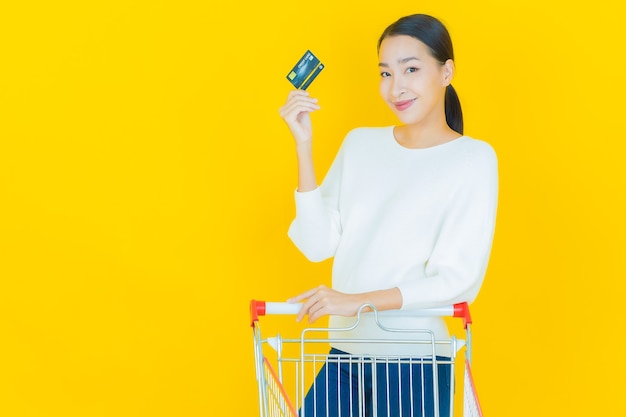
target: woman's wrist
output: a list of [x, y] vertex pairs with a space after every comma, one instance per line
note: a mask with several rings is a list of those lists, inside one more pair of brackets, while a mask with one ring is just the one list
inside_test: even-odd
[[380, 311], [400, 309], [402, 306], [402, 296], [400, 290], [396, 287], [384, 290], [381, 290], [358, 294], [358, 302], [361, 305], [366, 304], [373, 305], [376, 309]]
[[297, 144], [296, 148], [298, 165], [298, 192], [304, 192], [311, 191], [317, 188], [318, 184], [316, 178], [310, 142], [307, 144]]
[[306, 141], [304, 142], [297, 142], [296, 145], [296, 153], [299, 159], [300, 158], [304, 157], [307, 158], [311, 158], [312, 156], [312, 141]]

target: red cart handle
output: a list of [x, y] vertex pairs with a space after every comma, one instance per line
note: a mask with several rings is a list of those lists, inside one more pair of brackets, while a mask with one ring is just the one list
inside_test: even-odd
[[302, 303], [273, 302], [268, 302], [256, 300], [252, 300], [250, 304], [251, 320], [252, 325], [258, 321], [258, 316], [287, 314], [288, 315], [295, 315], [299, 313], [302, 305]]
[[453, 316], [459, 318], [463, 318], [463, 323], [464, 329], [467, 329], [468, 325], [472, 324], [472, 320], [471, 318], [469, 306], [467, 302], [461, 302], [463, 303], [458, 303], [453, 306], [454, 312]]
[[264, 316], [266, 312], [266, 303], [263, 301], [252, 300], [250, 303], [250, 307], [251, 325], [254, 326], [254, 322], [258, 322], [258, 317], [259, 315]]
[[[250, 304], [251, 325], [258, 321], [259, 316], [283, 314], [298, 314], [302, 304], [298, 303], [274, 302], [268, 302], [256, 300], [252, 300]], [[467, 326], [472, 323], [468, 302], [463, 302], [449, 306], [423, 309], [407, 312], [408, 315], [427, 316], [451, 316], [463, 319], [464, 328], [467, 329]]]

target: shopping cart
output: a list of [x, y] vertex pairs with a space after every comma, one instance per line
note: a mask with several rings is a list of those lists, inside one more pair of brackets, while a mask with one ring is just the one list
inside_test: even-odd
[[[399, 416], [454, 417], [454, 393], [462, 391], [455, 385], [455, 363], [459, 352], [463, 349], [465, 360], [463, 375], [463, 417], [483, 417], [471, 374], [471, 318], [467, 302], [451, 306], [412, 311], [410, 315], [419, 316], [457, 317], [462, 319], [465, 339], [457, 339], [454, 335], [448, 340], [436, 340], [432, 332], [421, 329], [396, 329], [385, 327], [379, 320], [379, 314], [372, 305], [364, 305], [359, 309], [353, 326], [343, 329], [317, 328], [303, 328], [298, 338], [283, 338], [280, 334], [262, 339], [259, 316], [297, 314], [302, 304], [281, 303], [252, 300], [250, 304], [251, 324], [253, 329], [256, 372], [259, 394], [260, 417], [286, 416], [291, 417], [394, 417]], [[348, 338], [344, 340], [333, 338], [333, 342], [415, 344], [427, 349], [430, 354], [413, 357], [404, 355], [355, 355], [329, 351], [329, 335], [334, 331], [341, 331], [344, 336], [360, 326], [363, 314], [374, 315], [375, 322], [384, 331], [394, 335], [389, 340]], [[449, 392], [444, 392], [439, 382], [442, 371], [449, 380]], [[437, 355], [443, 345], [450, 354], [444, 357]]]

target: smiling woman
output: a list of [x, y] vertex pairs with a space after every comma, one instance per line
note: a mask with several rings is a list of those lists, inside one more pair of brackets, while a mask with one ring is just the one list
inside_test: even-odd
[[[485, 142], [464, 135], [460, 104], [451, 84], [455, 72], [450, 36], [440, 21], [431, 16], [419, 14], [403, 17], [385, 29], [379, 40], [380, 94], [402, 124], [393, 126], [356, 128], [349, 132], [322, 183], [318, 188], [312, 157], [312, 134], [310, 113], [320, 109], [316, 99], [300, 89], [291, 92], [280, 112], [295, 140], [298, 164], [298, 187], [295, 194], [296, 214], [287, 234], [308, 260], [317, 261], [334, 257], [332, 287], [319, 286], [293, 297], [290, 301], [303, 303], [298, 319], [308, 316], [310, 322], [329, 314], [331, 328], [349, 328], [360, 305], [371, 304], [380, 312], [386, 326], [396, 329], [420, 328], [430, 330], [438, 340], [449, 339], [448, 329], [441, 318], [399, 317], [388, 312], [395, 309], [411, 310], [473, 301], [479, 292], [488, 264], [495, 224], [498, 188], [497, 159], [493, 148]], [[304, 400], [305, 415], [329, 416], [346, 415], [345, 392], [355, 389], [347, 370], [330, 361], [318, 374], [315, 387]], [[331, 333], [332, 354], [427, 356], [428, 352], [419, 346], [403, 344], [394, 339], [392, 344], [356, 344], [345, 341], [350, 338], [383, 340], [391, 337], [377, 326], [373, 316], [362, 318], [360, 327], [349, 334], [336, 330]], [[425, 398], [422, 405], [418, 400], [391, 404], [383, 397], [377, 398], [379, 415], [433, 415], [435, 398], [432, 393], [424, 398], [419, 372], [407, 363], [400, 372], [417, 377], [411, 384], [414, 399]], [[449, 366], [439, 369], [439, 415], [448, 415], [450, 405]], [[390, 381], [372, 389], [381, 393], [398, 391]], [[437, 350], [437, 356], [449, 356], [450, 352]]]
[[[626, 357], [619, 349], [601, 364], [581, 364], [581, 358], [626, 344], [622, 323], [624, 295], [616, 286], [626, 277], [626, 141], [619, 128], [624, 112], [625, 84], [613, 69], [625, 68], [623, 1], [603, 0], [580, 7], [564, 1], [390, 1], [334, 0], [300, 3], [285, 0], [222, 2], [217, 14], [213, 2], [162, 0], [56, 1], [3, 1], [0, 14], [2, 60], [0, 90], [0, 417], [144, 417], [254, 415], [258, 407], [246, 307], [251, 297], [282, 300], [323, 283], [330, 287], [332, 260], [310, 265], [284, 233], [294, 213], [295, 163], [291, 134], [276, 113], [291, 88], [284, 73], [308, 47], [328, 65], [309, 90], [323, 108], [312, 115], [317, 175], [325, 174], [348, 127], [396, 124], [396, 114], [379, 95], [380, 74], [377, 41], [388, 24], [405, 15], [424, 11], [443, 19], [454, 42], [454, 86], [462, 102], [465, 134], [487, 141], [497, 151], [500, 182], [496, 234], [487, 274], [472, 309], [475, 321], [474, 377], [487, 416], [626, 415], [622, 384], [626, 374]], [[396, 236], [391, 228], [372, 232], [373, 240], [394, 245], [374, 256], [395, 256], [386, 277], [402, 274], [412, 234]], [[388, 176], [374, 165], [353, 186], [353, 194], [380, 191]], [[388, 127], [389, 149], [376, 160], [399, 170], [400, 158], [424, 149], [406, 149], [392, 139], [393, 128]], [[337, 266], [344, 263], [359, 211], [354, 216], [342, 209], [342, 252], [336, 251]], [[430, 218], [438, 202], [414, 195], [407, 189], [392, 196], [420, 200], [411, 204], [415, 215]], [[435, 181], [438, 172], [433, 168], [417, 182]], [[378, 151], [364, 143], [353, 148], [369, 155]], [[389, 199], [389, 217], [403, 210]], [[394, 288], [391, 280], [367, 290]], [[297, 327], [289, 317], [282, 333]], [[328, 196], [330, 178], [319, 188]]]

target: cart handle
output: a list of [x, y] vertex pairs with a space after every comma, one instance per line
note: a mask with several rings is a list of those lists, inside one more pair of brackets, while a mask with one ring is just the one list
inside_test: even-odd
[[[268, 302], [256, 300], [252, 300], [250, 304], [251, 326], [258, 321], [258, 316], [273, 315], [294, 315], [299, 313], [302, 303], [272, 302]], [[443, 316], [451, 317], [462, 318], [465, 330], [472, 322], [468, 302], [463, 302], [449, 306], [429, 308], [405, 312], [408, 315], [423, 317], [430, 317], [434, 316], [445, 317]]]

